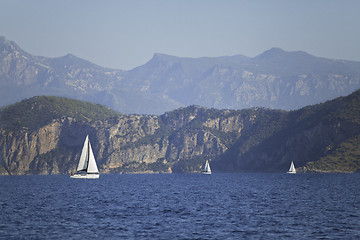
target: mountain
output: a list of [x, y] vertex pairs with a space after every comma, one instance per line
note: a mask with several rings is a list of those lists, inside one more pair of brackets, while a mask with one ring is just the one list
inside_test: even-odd
[[223, 161], [217, 165], [218, 169], [224, 171], [231, 171], [235, 169], [243, 171], [259, 171], [264, 172], [285, 171], [289, 166], [289, 162], [294, 161], [299, 170], [305, 172], [351, 172], [360, 171], [360, 89], [347, 97], [342, 97], [320, 104], [305, 107], [299, 110], [289, 112], [279, 117], [277, 121], [270, 121], [262, 131], [269, 132], [270, 128], [276, 129], [264, 139], [261, 134], [260, 140], [257, 145], [252, 144], [253, 139], [259, 138], [256, 133], [252, 132], [248, 133], [250, 141], [244, 136], [238, 139], [230, 149], [221, 157]]
[[24, 51], [13, 42], [8, 40], [4, 37], [0, 37], [0, 107], [28, 98], [39, 95], [62, 96], [102, 104], [122, 113], [151, 114], [162, 114], [167, 111], [194, 104], [210, 108], [227, 109], [241, 109], [255, 107], [263, 107], [288, 110], [297, 109], [305, 106], [322, 102], [341, 96], [345, 96], [360, 88], [360, 62], [340, 60], [334, 60], [316, 57], [304, 52], [288, 52], [278, 48], [271, 49], [253, 58], [240, 55], [210, 58], [183, 58], [161, 54], [154, 54], [153, 58], [145, 64], [129, 71], [123, 71], [101, 67], [70, 54], [57, 58], [50, 58], [34, 56]]
[[0, 174], [66, 174], [75, 171], [85, 136], [89, 136], [101, 173], [146, 172], [199, 172], [208, 159], [214, 172], [286, 172], [292, 160], [300, 172], [357, 172], [360, 168], [360, 89], [346, 97], [341, 97], [324, 103], [306, 107], [295, 111], [274, 110], [263, 108], [256, 108], [240, 110], [228, 110], [208, 109], [194, 105], [167, 112], [161, 115], [128, 115], [115, 112], [107, 107], [77, 100], [47, 96], [33, 97], [0, 109]]

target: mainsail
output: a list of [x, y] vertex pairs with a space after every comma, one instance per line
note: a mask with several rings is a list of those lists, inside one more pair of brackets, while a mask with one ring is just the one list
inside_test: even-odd
[[77, 170], [78, 171], [82, 171], [87, 169], [87, 167], [88, 163], [87, 158], [88, 160], [89, 138], [87, 134], [82, 150], [82, 151], [78, 165]]

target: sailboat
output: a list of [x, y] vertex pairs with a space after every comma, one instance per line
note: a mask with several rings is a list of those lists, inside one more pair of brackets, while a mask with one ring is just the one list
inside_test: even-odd
[[295, 174], [296, 173], [296, 169], [295, 169], [293, 161], [292, 161], [288, 172], [287, 173]]
[[82, 151], [78, 165], [77, 170], [77, 172], [69, 176], [72, 178], [80, 178], [91, 179], [95, 179], [99, 178], [99, 173], [94, 155], [91, 146], [88, 135], [87, 135], [83, 146]]
[[204, 174], [211, 174], [212, 173], [211, 170], [208, 160], [207, 159], [204, 167], [204, 170], [201, 172]]

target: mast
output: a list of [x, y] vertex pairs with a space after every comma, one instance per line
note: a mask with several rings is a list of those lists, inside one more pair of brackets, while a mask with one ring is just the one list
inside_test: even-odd
[[87, 163], [86, 170], [88, 170], [89, 166], [89, 162], [90, 148], [90, 141], [88, 141], [87, 148], [87, 160], [86, 158]]

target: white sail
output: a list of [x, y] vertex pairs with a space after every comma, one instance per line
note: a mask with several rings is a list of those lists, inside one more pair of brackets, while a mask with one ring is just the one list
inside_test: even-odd
[[91, 146], [90, 141], [88, 144], [89, 149], [88, 153], [89, 151], [89, 156], [87, 169], [87, 173], [99, 173], [95, 159]]
[[94, 155], [88, 136], [87, 135], [83, 146], [82, 151], [76, 173], [72, 175], [69, 176], [72, 178], [82, 178], [95, 179], [99, 178], [99, 173]]
[[205, 164], [203, 173], [207, 174], [211, 174], [211, 170], [208, 160], [207, 160]]
[[82, 151], [79, 162], [77, 169], [77, 171], [79, 171], [86, 170], [88, 163], [87, 164], [88, 154], [88, 147], [89, 143], [88, 145], [89, 139], [87, 135], [83, 146]]
[[286, 173], [296, 173], [296, 171], [293, 161], [292, 161], [288, 172]]

